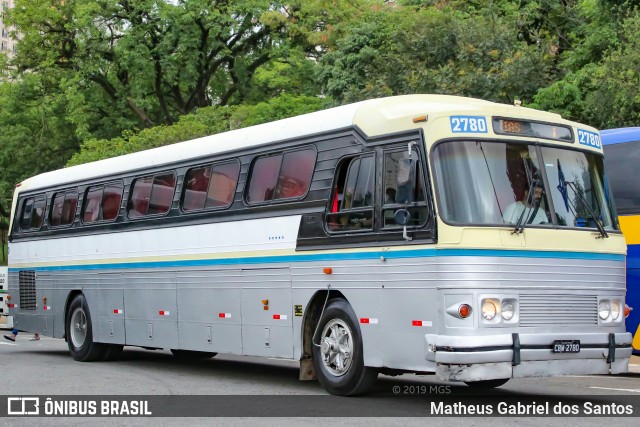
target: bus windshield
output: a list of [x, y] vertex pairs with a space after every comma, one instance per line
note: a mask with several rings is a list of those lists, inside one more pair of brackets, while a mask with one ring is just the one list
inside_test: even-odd
[[[436, 146], [433, 156], [441, 218], [448, 223], [475, 225], [516, 225], [579, 228], [598, 228], [599, 224], [606, 230], [618, 230], [613, 204], [604, 173], [603, 157], [591, 153], [552, 147], [539, 147], [518, 143], [468, 141], [449, 141]], [[546, 178], [548, 189], [544, 184]]]

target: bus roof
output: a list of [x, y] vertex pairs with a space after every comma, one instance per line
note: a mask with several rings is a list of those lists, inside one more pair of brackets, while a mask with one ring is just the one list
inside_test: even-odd
[[414, 124], [411, 119], [417, 116], [427, 114], [430, 120], [438, 116], [456, 114], [505, 115], [515, 117], [525, 116], [539, 121], [572, 123], [562, 119], [560, 115], [527, 108], [464, 97], [441, 95], [405, 95], [368, 100], [254, 126], [208, 136], [196, 139], [44, 173], [23, 181], [18, 189], [19, 192], [76, 182], [88, 179], [151, 167], [171, 164], [177, 161], [203, 157], [267, 144], [348, 127], [356, 125], [368, 136], [376, 136], [420, 127], [420, 124]]
[[603, 145], [607, 145], [630, 142], [640, 141], [640, 127], [628, 127], [624, 128], [619, 128], [604, 130], [601, 131], [601, 138]]

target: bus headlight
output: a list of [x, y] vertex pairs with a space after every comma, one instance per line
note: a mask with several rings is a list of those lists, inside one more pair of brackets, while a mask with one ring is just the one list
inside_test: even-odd
[[615, 321], [619, 320], [621, 313], [621, 305], [620, 301], [616, 300], [613, 300], [611, 304], [612, 317], [614, 321]]
[[611, 314], [611, 306], [609, 301], [607, 300], [601, 300], [598, 307], [598, 313], [601, 320], [607, 320]]
[[497, 309], [495, 303], [490, 300], [484, 300], [482, 306], [481, 310], [482, 314], [485, 320], [489, 321], [493, 320], [497, 312]]
[[501, 307], [501, 312], [504, 319], [504, 320], [509, 321], [514, 318], [515, 311], [514, 304], [509, 300], [503, 300]]

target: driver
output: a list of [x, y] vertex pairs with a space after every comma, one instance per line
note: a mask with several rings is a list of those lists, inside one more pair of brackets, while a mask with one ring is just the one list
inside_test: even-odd
[[543, 192], [543, 187], [537, 186], [534, 191], [534, 193], [530, 204], [526, 203], [529, 201], [529, 191], [525, 189], [523, 200], [518, 200], [506, 207], [503, 213], [503, 219], [505, 223], [516, 224], [524, 211], [524, 215], [523, 219], [526, 224], [543, 224], [548, 223], [548, 219], [543, 208], [540, 206]]

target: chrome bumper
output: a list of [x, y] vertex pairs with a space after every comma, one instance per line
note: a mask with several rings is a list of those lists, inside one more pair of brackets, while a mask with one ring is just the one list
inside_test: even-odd
[[[483, 336], [465, 336], [425, 335], [426, 351], [426, 359], [436, 363], [436, 374], [439, 379], [451, 381], [475, 381], [489, 379], [583, 374], [611, 374], [627, 372], [629, 359], [632, 353], [631, 334], [627, 333], [531, 334], [519, 334], [515, 333]], [[580, 340], [580, 353], [553, 353], [552, 349], [554, 340]]]

